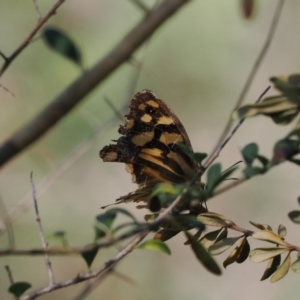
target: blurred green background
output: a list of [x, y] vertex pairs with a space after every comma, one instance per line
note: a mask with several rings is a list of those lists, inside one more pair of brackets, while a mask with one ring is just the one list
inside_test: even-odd
[[[269, 0], [259, 1], [255, 18], [246, 21], [241, 14], [240, 1], [204, 0], [192, 2], [184, 7], [152, 36], [136, 90], [150, 89], [169, 104], [184, 124], [195, 150], [207, 153], [214, 147], [266, 37], [277, 1]], [[299, 277], [291, 272], [281, 281], [275, 284], [259, 281], [266, 264], [253, 264], [248, 260], [242, 265], [233, 264], [219, 277], [210, 274], [198, 263], [188, 247], [183, 245], [184, 237], [178, 236], [169, 242], [172, 252], [170, 257], [155, 252], [136, 250], [118, 265], [117, 270], [137, 283], [131, 284], [113, 275], [108, 277], [87, 299], [179, 299], [298, 299]], [[44, 230], [47, 236], [57, 230], [66, 230], [71, 246], [84, 245], [92, 241], [94, 217], [101, 212], [101, 206], [112, 202], [118, 197], [136, 189], [122, 164], [104, 164], [98, 157], [99, 150], [118, 136], [119, 120], [99, 138], [94, 138], [91, 148], [65, 172], [38, 198]], [[36, 186], [48, 175], [61, 165], [62, 160], [70, 156], [76, 147], [90, 135], [95, 124], [102, 124], [115, 114], [102, 99], [106, 95], [118, 108], [123, 104], [132, 85], [132, 77], [136, 71], [129, 63], [122, 66], [95, 90], [75, 109], [40, 140], [0, 170], [0, 197], [7, 211], [11, 211], [31, 191], [29, 175], [32, 170]], [[80, 75], [79, 69], [73, 64], [51, 51], [38, 38], [14, 62], [5, 73], [0, 83], [14, 93], [15, 98], [0, 88], [0, 132], [2, 142], [23, 125]], [[287, 213], [297, 207], [296, 199], [299, 195], [299, 168], [289, 164], [284, 164], [262, 177], [258, 177], [208, 202], [209, 210], [226, 215], [241, 226], [252, 229], [249, 220], [270, 224], [275, 229], [281, 222], [288, 227], [288, 242], [299, 244], [299, 228], [288, 220]], [[48, 24], [54, 24], [66, 31], [79, 45], [84, 55], [85, 65], [91, 66], [102, 57], [143, 17], [143, 13], [128, 0], [74, 0], [65, 2]], [[268, 77], [299, 72], [300, 62], [299, 55], [300, 1], [290, 0], [285, 4], [275, 38], [247, 96], [247, 102], [254, 102], [269, 83]], [[37, 17], [31, 0], [0, 1], [0, 3], [0, 50], [8, 56], [36, 25]], [[292, 127], [279, 127], [262, 117], [246, 121], [218, 159], [225, 169], [240, 159], [240, 149], [249, 142], [259, 142], [261, 153], [270, 157], [273, 143], [289, 131]], [[0, 297], [7, 297], [8, 278], [3, 266], [10, 265], [15, 281], [31, 281], [34, 290], [47, 285], [47, 274], [43, 257], [0, 257]], [[34, 213], [32, 207], [13, 223], [16, 248], [41, 247]], [[56, 282], [71, 278], [88, 270], [80, 257], [52, 257]], [[87, 283], [82, 283], [72, 287], [57, 291], [40, 299], [72, 299]], [[93, 264], [94, 269], [115, 254], [117, 248], [101, 250]], [[141, 220], [146, 211], [136, 211], [134, 204], [123, 205]], [[56, 1], [37, 1], [44, 14]], [[0, 243], [2, 248], [7, 245], [7, 236], [1, 236]], [[251, 246], [265, 246], [251, 240]], [[56, 241], [49, 240], [50, 245], [58, 245]], [[151, 6], [155, 1], [143, 1]], [[1, 208], [1, 217], [6, 212]], [[222, 264], [222, 255], [217, 260]], [[276, 93], [272, 89], [268, 95]]]

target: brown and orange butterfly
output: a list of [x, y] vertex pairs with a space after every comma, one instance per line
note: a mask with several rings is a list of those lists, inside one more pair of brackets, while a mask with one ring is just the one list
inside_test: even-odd
[[116, 143], [104, 147], [100, 152], [100, 156], [104, 162], [118, 162], [125, 163], [127, 171], [131, 173], [133, 182], [138, 184], [138, 189], [134, 192], [128, 194], [117, 199], [117, 203], [128, 202], [138, 202], [142, 201], [147, 202], [153, 188], [158, 183], [164, 182], [171, 183], [183, 183], [192, 179], [194, 174], [199, 170], [199, 166], [187, 153], [178, 143], [184, 144], [189, 151], [193, 151], [189, 138], [184, 127], [178, 118], [163, 100], [158, 99], [152, 91], [148, 90], [144, 90], [134, 95], [129, 106], [129, 112], [125, 117], [125, 125], [119, 127], [119, 132], [122, 136], [118, 140], [114, 140]]

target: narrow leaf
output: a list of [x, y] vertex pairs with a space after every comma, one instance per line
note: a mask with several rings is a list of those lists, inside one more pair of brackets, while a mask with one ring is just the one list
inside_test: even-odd
[[273, 243], [284, 246], [286, 246], [286, 243], [277, 235], [273, 232], [271, 231], [263, 230], [261, 231], [253, 232], [252, 237], [256, 239], [265, 241]]
[[208, 194], [212, 193], [212, 192], [218, 181], [221, 174], [221, 165], [218, 163], [213, 165], [208, 169], [207, 174], [207, 183], [206, 187], [208, 192]]
[[225, 268], [229, 265], [235, 262], [239, 255], [239, 248], [237, 247], [235, 247], [231, 252], [228, 257], [227, 257], [223, 263], [224, 268]]
[[197, 152], [193, 154], [193, 158], [195, 162], [196, 162], [200, 165], [205, 158], [208, 156], [206, 155], [208, 154], [204, 153]]
[[241, 237], [236, 237], [232, 238], [226, 238], [222, 240], [219, 241], [213, 245], [209, 248], [209, 253], [212, 255], [218, 255], [222, 253], [234, 245]]
[[290, 251], [289, 250], [285, 248], [274, 247], [272, 248], [258, 248], [254, 249], [250, 252], [249, 257], [253, 263], [254, 262], [257, 263], [265, 261], [276, 256], [284, 253], [288, 251]]
[[215, 213], [202, 213], [197, 216], [198, 221], [199, 221], [204, 224], [210, 226], [223, 227], [227, 227], [234, 223], [233, 222], [225, 217], [225, 216]]
[[170, 248], [165, 243], [161, 241], [156, 239], [152, 239], [140, 244], [136, 247], [137, 249], [152, 250], [164, 253], [170, 255], [171, 253]]
[[296, 210], [289, 212], [289, 214], [288, 215], [291, 220], [292, 221], [297, 224], [300, 224], [300, 211]]
[[18, 298], [27, 290], [31, 287], [31, 284], [27, 282], [15, 282], [9, 287], [8, 291], [12, 294], [17, 298]]
[[194, 239], [192, 235], [187, 232], [185, 232], [185, 234], [189, 242], [194, 253], [199, 261], [203, 264], [205, 268], [214, 274], [219, 275], [221, 274], [221, 270], [215, 261], [205, 249], [202, 245], [201, 243]]
[[258, 229], [272, 231], [272, 229], [269, 225], [265, 224], [261, 224], [253, 221], [249, 221], [249, 223], [258, 228]]
[[279, 267], [272, 277], [271, 277], [270, 281], [273, 283], [280, 280], [281, 279], [288, 273], [290, 267], [291, 261], [290, 253], [288, 253], [288, 254], [284, 261]]
[[281, 260], [281, 257], [282, 256], [278, 255], [270, 259], [269, 260], [266, 269], [261, 279], [261, 281], [262, 281], [270, 277], [277, 269], [280, 264]]
[[213, 245], [219, 234], [222, 230], [222, 228], [215, 231], [210, 232], [204, 235], [200, 240], [201, 243], [204, 248], [207, 249], [212, 245]]
[[[199, 237], [200, 238], [203, 231], [204, 230], [199, 229], [193, 236], [194, 239], [198, 241]], [[191, 243], [187, 240], [188, 241], [184, 242], [184, 245], [188, 245]]]
[[278, 228], [278, 233], [279, 237], [283, 239], [287, 234], [287, 232], [286, 227], [282, 224], [280, 224]]
[[293, 271], [293, 272], [298, 273], [300, 273], [300, 259], [296, 260], [296, 261], [292, 263], [291, 268]]

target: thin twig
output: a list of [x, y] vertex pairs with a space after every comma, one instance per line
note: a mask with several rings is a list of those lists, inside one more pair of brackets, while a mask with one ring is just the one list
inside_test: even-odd
[[[126, 246], [120, 251], [112, 258], [106, 262], [96, 270], [77, 276], [74, 278], [55, 284], [50, 287], [50, 286], [37, 290], [32, 293], [25, 295], [19, 299], [24, 300], [34, 299], [41, 295], [46, 294], [54, 290], [60, 289], [89, 279], [94, 278], [108, 272], [112, 268], [123, 258], [135, 249], [136, 246], [150, 233], [150, 229], [145, 229], [140, 233]], [[152, 224], [152, 226], [159, 226], [168, 216], [175, 206], [179, 203], [186, 192], [185, 189], [182, 194], [177, 197], [170, 206], [163, 211], [156, 219]]]
[[11, 286], [14, 282], [11, 270], [9, 266], [10, 265], [5, 265], [5, 267], [9, 280]]
[[[283, 8], [284, 0], [279, 0], [274, 14], [266, 40], [256, 60], [248, 77], [239, 97], [233, 111], [237, 109], [243, 102], [248, 91], [259, 68], [268, 50], [275, 33], [280, 16]], [[216, 152], [220, 146], [223, 142], [229, 132], [232, 125], [233, 121], [231, 117], [232, 113], [231, 113], [227, 123], [217, 143], [210, 156], [208, 156], [204, 164], [206, 169], [212, 162], [212, 157], [214, 157]]]
[[1, 88], [12, 96], [15, 97], [15, 94], [12, 92], [7, 88], [0, 84], [0, 88]]
[[33, 2], [35, 9], [37, 13], [38, 18], [39, 22], [42, 18], [42, 15], [36, 0], [33, 0]]
[[0, 55], [3, 59], [5, 62], [7, 59], [7, 58], [2, 51], [0, 51]]
[[94, 289], [98, 287], [100, 283], [102, 283], [104, 279], [108, 277], [109, 273], [112, 273], [113, 269], [110, 269], [107, 273], [103, 273], [103, 274], [97, 277], [86, 286], [83, 289], [80, 293], [73, 298], [73, 300], [81, 300], [86, 299], [87, 295], [89, 295]]
[[[47, 244], [42, 227], [41, 220], [39, 213], [37, 201], [36, 197], [36, 193], [33, 178], [33, 174], [31, 171], [30, 178], [30, 179], [32, 187], [32, 194], [34, 205], [36, 217], [36, 221], [37, 223], [41, 241], [42, 242], [42, 246], [44, 250], [47, 249]], [[45, 253], [44, 255], [46, 266], [48, 272], [49, 282], [49, 286], [52, 286], [54, 283], [54, 276], [50, 260], [49, 255]]]
[[32, 39], [35, 35], [40, 29], [49, 19], [49, 18], [55, 14], [57, 10], [65, 1], [66, 0], [58, 0], [45, 16], [41, 19], [40, 19], [36, 25], [29, 34], [13, 53], [10, 56], [6, 57], [5, 61], [0, 70], [0, 77], [14, 60], [28, 45], [31, 41]]
[[21, 127], [18, 132], [13, 135], [0, 146], [0, 166], [2, 166], [19, 153], [42, 136], [59, 121], [99, 84], [122, 64], [127, 61], [134, 51], [138, 49], [153, 33], [157, 29], [169, 18], [185, 4], [190, 0], [165, 0], [148, 14], [142, 21], [138, 23], [136, 27], [128, 34], [121, 41], [107, 56], [102, 59], [92, 68], [86, 71], [74, 82], [59, 95], [31, 121], [26, 125]]
[[[207, 160], [203, 166], [203, 167], [207, 169], [208, 166], [212, 164], [212, 163], [219, 155], [222, 150], [227, 144], [239, 128], [242, 125], [246, 118], [243, 118], [239, 120], [239, 121], [228, 136], [221, 144], [218, 149], [216, 149], [215, 153], [212, 155], [211, 156], [210, 160]], [[255, 103], [259, 103], [263, 97], [268, 91], [271, 87], [272, 86], [268, 86], [256, 101]]]
[[[193, 184], [200, 178], [206, 170], [213, 162], [218, 157], [222, 150], [227, 144], [228, 143], [239, 128], [242, 125], [246, 118], [242, 118], [236, 125], [228, 136], [220, 145], [209, 157], [209, 159], [207, 159], [203, 165], [201, 165], [199, 170], [191, 182]], [[259, 97], [256, 101], [255, 103], [256, 103], [260, 102], [264, 95], [267, 93], [271, 86], [268, 86]]]

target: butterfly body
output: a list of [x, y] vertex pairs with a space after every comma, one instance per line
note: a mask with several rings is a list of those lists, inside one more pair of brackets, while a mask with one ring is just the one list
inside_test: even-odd
[[104, 147], [100, 152], [100, 157], [106, 162], [121, 162], [126, 164], [127, 171], [131, 173], [133, 182], [138, 184], [138, 190], [120, 198], [116, 202], [128, 202], [132, 201], [137, 202], [143, 201], [147, 202], [150, 194], [154, 186], [158, 183], [164, 182], [175, 183], [183, 183], [189, 181], [198, 170], [199, 166], [177, 145], [182, 142], [190, 151], [193, 151], [189, 138], [182, 124], [176, 115], [167, 105], [164, 101], [157, 98], [154, 93], [149, 90], [144, 90], [134, 95], [129, 106], [129, 112], [125, 117], [125, 125], [119, 127], [119, 132], [122, 136], [112, 144]]

